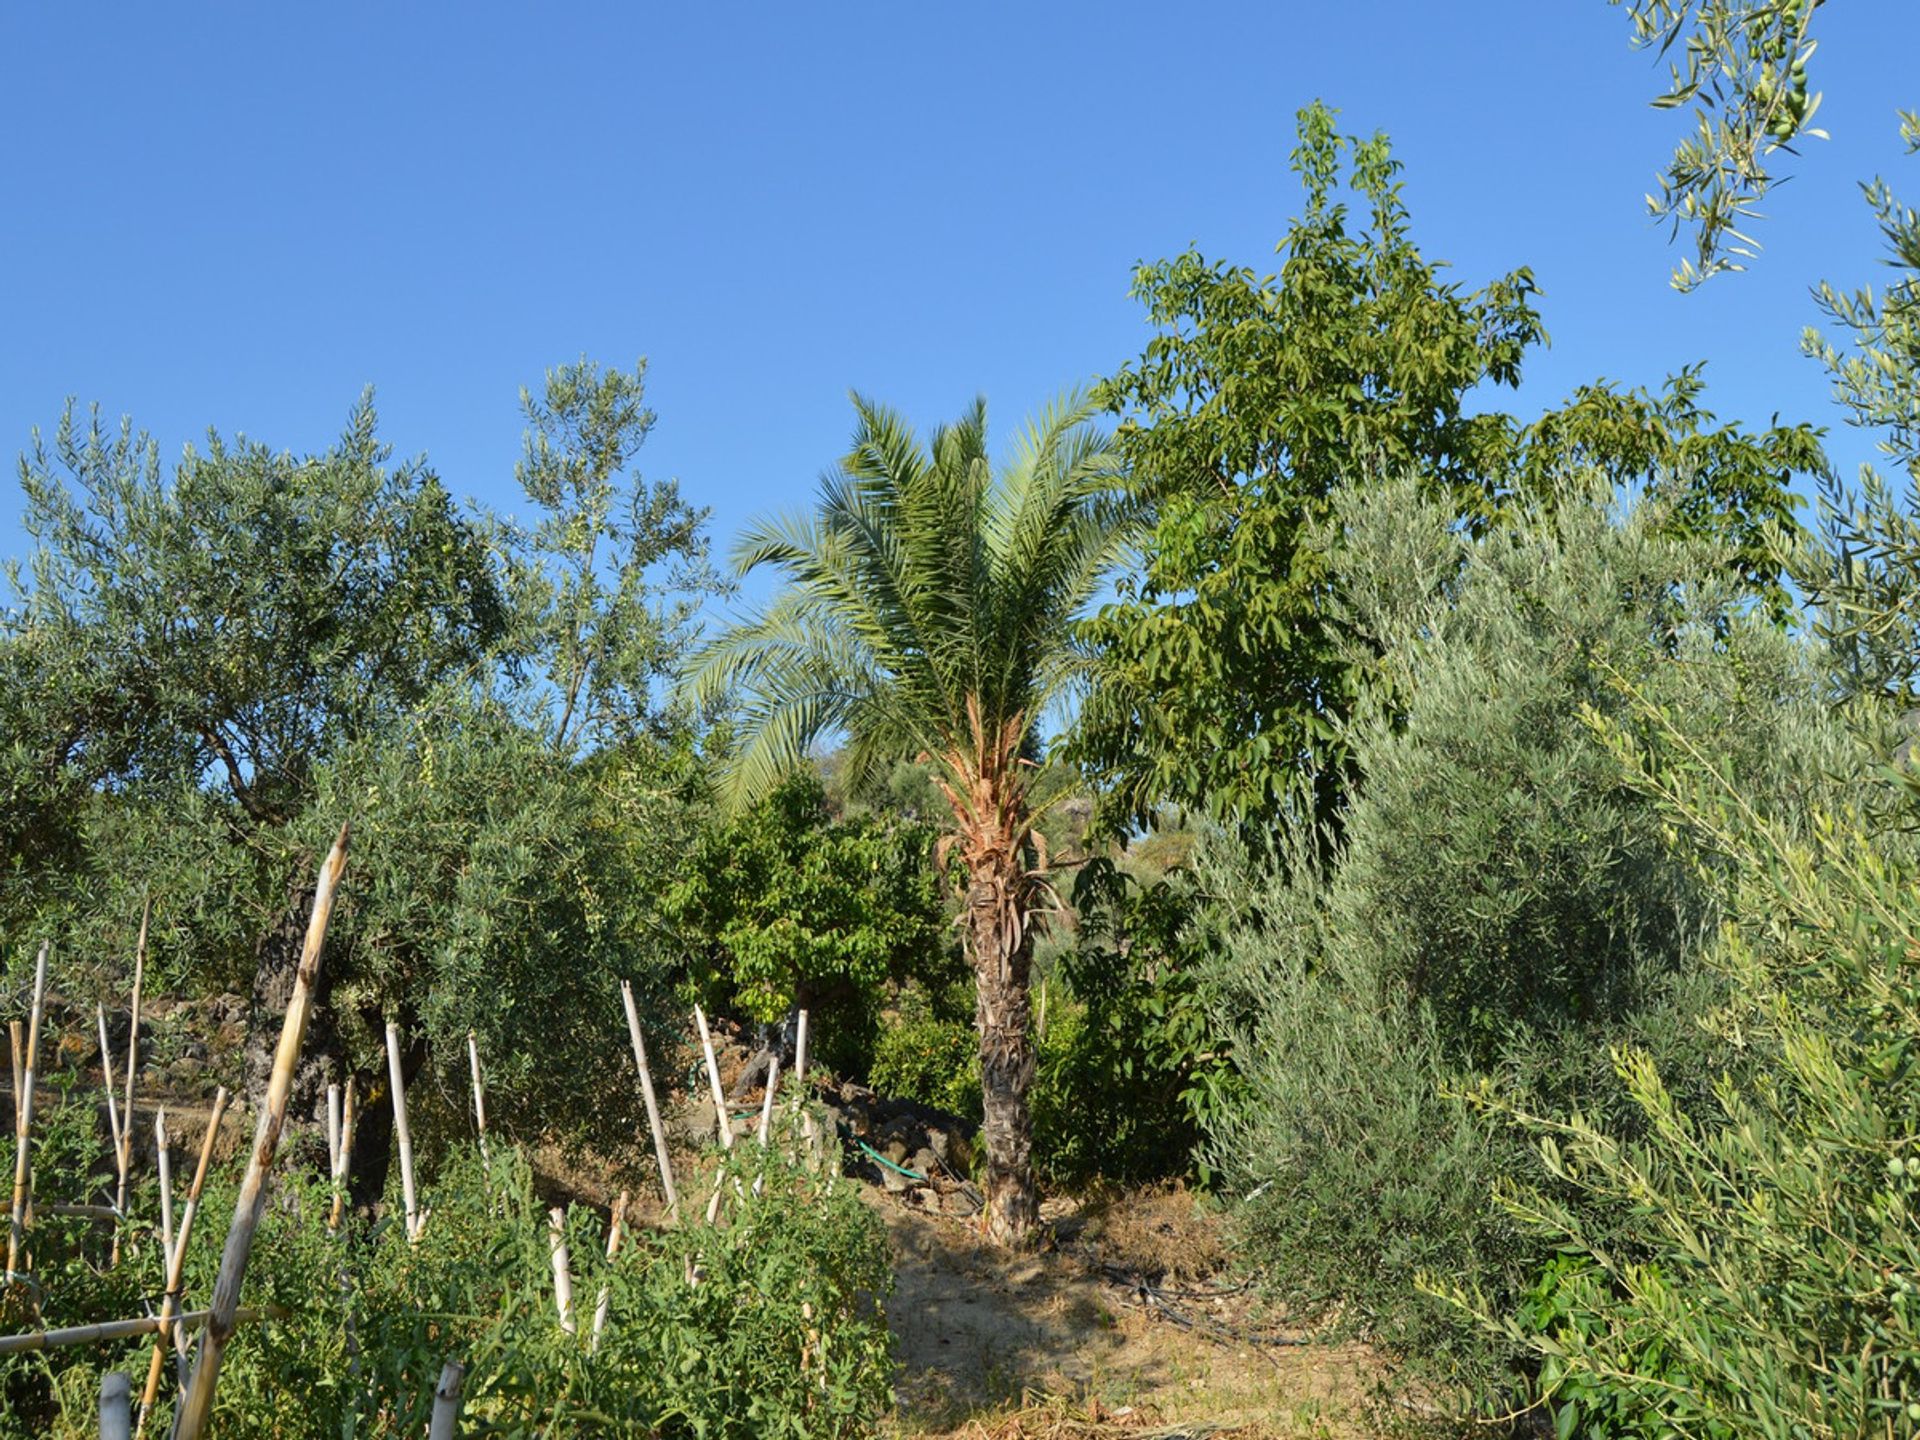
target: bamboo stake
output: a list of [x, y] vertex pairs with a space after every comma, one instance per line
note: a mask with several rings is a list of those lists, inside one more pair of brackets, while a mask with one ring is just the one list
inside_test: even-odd
[[99, 1406], [101, 1440], [131, 1440], [129, 1408], [130, 1388], [129, 1377], [123, 1372], [114, 1371], [103, 1374], [101, 1382]]
[[165, 1120], [165, 1109], [161, 1107], [155, 1117], [155, 1141], [159, 1182], [163, 1248], [163, 1273], [170, 1271], [174, 1240], [172, 1193], [169, 1143]]
[[573, 1314], [573, 1302], [569, 1255], [564, 1235], [565, 1211], [557, 1207], [549, 1210], [551, 1251], [556, 1305], [561, 1330], [569, 1334], [577, 1333]]
[[178, 1236], [167, 1258], [160, 1322], [135, 1422], [135, 1434], [141, 1433], [157, 1397], [166, 1346], [170, 1333], [183, 1360], [187, 1352], [184, 1328], [173, 1322], [179, 1309], [186, 1252], [216, 1137], [229, 1100], [228, 1090], [220, 1086], [203, 1138], [195, 1170], [180, 1217]]
[[16, 1128], [17, 1127], [24, 1086], [24, 1047], [23, 1030], [18, 1020], [9, 1020], [9, 1031], [13, 1089], [12, 1094]]
[[[131, 1150], [134, 1121], [134, 1100], [145, 959], [147, 951], [151, 906], [150, 896], [145, 900], [136, 950], [136, 966], [133, 984], [124, 1101], [122, 1106], [121, 1149], [118, 1159], [118, 1186], [115, 1207], [125, 1216], [132, 1155]], [[124, 1226], [115, 1229], [110, 1265], [118, 1265]]]
[[447, 1361], [435, 1390], [427, 1440], [455, 1440], [463, 1394], [465, 1367], [461, 1362]]
[[420, 1222], [417, 1210], [413, 1168], [413, 1157], [406, 1105], [397, 1024], [389, 1020], [386, 1026], [386, 1042], [394, 1123], [399, 1149], [406, 1231], [409, 1241], [418, 1240]]
[[652, 1135], [661, 1184], [669, 1216], [677, 1216], [677, 1196], [668, 1147], [646, 1056], [644, 1042], [631, 982], [622, 981], [622, 994], [634, 1056], [640, 1079], [642, 1095]]
[[240, 1292], [253, 1238], [266, 1203], [265, 1183], [285, 1122], [293, 1077], [313, 1003], [313, 990], [337, 885], [345, 865], [349, 828], [344, 823], [320, 870], [307, 934], [273, 1067], [253, 1149], [239, 1195], [212, 1297], [211, 1318], [203, 1334], [195, 1366], [178, 1414], [174, 1440], [200, 1440], [211, 1412], [220, 1364], [236, 1322]]
[[767, 1148], [770, 1138], [775, 1097], [779, 1078], [779, 1060], [776, 1054], [770, 1061], [760, 1122], [759, 1141], [760, 1148]]
[[809, 1021], [808, 1011], [802, 1007], [798, 1015], [795, 1068], [793, 1078], [793, 1086], [796, 1092], [796, 1100], [801, 1112], [801, 1142], [810, 1147], [814, 1137], [813, 1123], [811, 1113], [807, 1106], [807, 1096], [805, 1086]]
[[329, 1083], [326, 1094], [327, 1116], [327, 1135], [329, 1150], [329, 1165], [328, 1172], [330, 1181], [337, 1186], [340, 1170], [342, 1119], [342, 1100], [341, 1087], [336, 1083]]
[[28, 1038], [16, 1118], [16, 1163], [5, 1283], [11, 1286], [17, 1278], [23, 1245], [30, 1184], [30, 1143], [34, 1092], [50, 942], [43, 941], [37, 957]]
[[[623, 1190], [614, 1205], [610, 1221], [607, 1249], [607, 1259], [610, 1265], [617, 1256], [622, 1241], [624, 1218], [630, 1199], [630, 1192]], [[596, 1353], [608, 1318], [610, 1302], [610, 1285], [603, 1284], [598, 1297], [590, 1340], [590, 1353]]]
[[34, 1207], [35, 1216], [43, 1215], [116, 1220], [120, 1218], [117, 1210], [109, 1204], [71, 1204], [54, 1203]]
[[478, 1144], [484, 1170], [490, 1170], [487, 1141], [487, 1128], [484, 1101], [484, 1089], [475, 1033], [470, 1029], [467, 1037], [476, 1120]]
[[122, 1146], [121, 1137], [121, 1128], [112, 1069], [112, 1059], [103, 1005], [96, 1004], [96, 1014], [103, 1079], [103, 1086], [105, 1091], [112, 1147], [117, 1168]]
[[337, 1230], [341, 1220], [350, 1176], [350, 1164], [356, 1118], [356, 1089], [354, 1077], [349, 1075], [345, 1090], [344, 1106], [342, 1114], [340, 1152], [332, 1205], [328, 1223], [330, 1230]]
[[695, 1005], [694, 1012], [705, 1055], [706, 1065], [716, 1110], [716, 1121], [722, 1148], [731, 1150], [733, 1139], [726, 1102], [717, 1066], [717, 1061], [707, 1022], [701, 1007]]
[[[67, 1346], [92, 1344], [126, 1339], [157, 1332], [164, 1323], [196, 1328], [206, 1324], [215, 1314], [213, 1308], [182, 1314], [167, 1322], [156, 1316], [142, 1316], [53, 1330], [41, 1330], [0, 1337], [0, 1355], [38, 1352]], [[290, 1313], [285, 1306], [270, 1304], [257, 1307], [237, 1307], [231, 1318], [231, 1324], [250, 1323], [264, 1319], [285, 1319]]]

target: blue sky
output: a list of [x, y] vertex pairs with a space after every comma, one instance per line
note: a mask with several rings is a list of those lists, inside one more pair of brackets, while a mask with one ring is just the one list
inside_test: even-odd
[[[1920, 103], [1908, 62], [1920, 49], [1920, 7], [1907, 0], [1854, 0], [1826, 8], [1816, 75], [1833, 137], [1772, 200], [1759, 267], [1684, 298], [1666, 288], [1673, 253], [1640, 204], [1680, 122], [1646, 107], [1660, 75], [1627, 47], [1624, 15], [1599, 0], [1347, 0], [1347, 4], [912, 6], [631, 5], [7, 6], [0, 27], [0, 451], [17, 452], [71, 394], [155, 432], [168, 455], [212, 426], [300, 451], [326, 445], [364, 385], [376, 385], [385, 435], [404, 455], [425, 452], [455, 491], [513, 509], [518, 387], [582, 353], [613, 364], [648, 356], [658, 425], [641, 464], [711, 507], [721, 547], [752, 513], [802, 503], [851, 430], [846, 390], [858, 386], [932, 423], [984, 392], [1002, 431], [1052, 395], [1135, 354], [1149, 333], [1127, 289], [1133, 263], [1197, 244], [1211, 256], [1264, 266], [1298, 199], [1287, 165], [1295, 110], [1317, 95], [1342, 109], [1347, 128], [1392, 133], [1420, 243], [1471, 285], [1523, 262], [1537, 271], [1554, 346], [1534, 358], [1519, 408], [1535, 411], [1593, 376], [1650, 385], [1687, 360], [1708, 360], [1709, 400], [1723, 416], [1837, 419], [1818, 368], [1796, 354], [1815, 279], [1875, 279], [1879, 251], [1855, 181], [1885, 170], [1920, 194], [1920, 164], [1902, 166], [1892, 111]], [[0, 489], [0, 555], [23, 547], [11, 478]], [[1861, 437], [1837, 433], [1832, 450], [1849, 468], [1871, 452]]]

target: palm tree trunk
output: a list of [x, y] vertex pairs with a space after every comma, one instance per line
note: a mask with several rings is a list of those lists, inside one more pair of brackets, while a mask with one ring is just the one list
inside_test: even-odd
[[1038, 1196], [1032, 1165], [1032, 1133], [1028, 1097], [1035, 1066], [1030, 1027], [1029, 976], [1032, 944], [1018, 904], [1022, 877], [1015, 868], [1010, 874], [973, 873], [968, 889], [966, 937], [975, 972], [983, 1106], [983, 1138], [987, 1164], [986, 1217], [989, 1236], [998, 1243], [1019, 1247], [1029, 1240], [1038, 1217]]

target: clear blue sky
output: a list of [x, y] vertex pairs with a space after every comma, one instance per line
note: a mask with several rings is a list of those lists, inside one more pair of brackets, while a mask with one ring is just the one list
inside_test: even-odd
[[[1554, 347], [1533, 360], [1522, 407], [1538, 409], [1592, 376], [1651, 384], [1686, 360], [1709, 360], [1710, 399], [1724, 416], [1836, 419], [1818, 368], [1795, 353], [1816, 278], [1874, 279], [1879, 251], [1854, 182], [1883, 169], [1920, 195], [1920, 161], [1902, 166], [1892, 110], [1919, 103], [1920, 6], [1909, 0], [1851, 0], [1826, 8], [1817, 74], [1833, 136], [1773, 200], [1759, 269], [1680, 298], [1664, 282], [1674, 257], [1640, 203], [1680, 124], [1646, 107], [1659, 76], [1604, 0], [1361, 0], [1315, 5], [648, 5], [6, 6], [0, 34], [0, 449], [13, 454], [73, 396], [131, 416], [173, 452], [211, 425], [300, 451], [327, 444], [363, 385], [376, 385], [386, 437], [405, 455], [425, 451], [456, 492], [512, 508], [518, 387], [581, 353], [615, 364], [648, 355], [659, 423], [642, 463], [711, 507], [721, 547], [751, 513], [803, 501], [850, 431], [846, 389], [859, 386], [931, 423], [984, 392], [1003, 428], [1059, 390], [1131, 357], [1149, 333], [1127, 291], [1132, 264], [1196, 243], [1211, 256], [1264, 265], [1298, 200], [1286, 163], [1295, 109], [1317, 95], [1342, 108], [1348, 128], [1389, 130], [1404, 161], [1417, 238], [1471, 284], [1521, 262], [1537, 270]], [[18, 491], [0, 485], [0, 555], [21, 550]], [[1850, 469], [1869, 449], [1843, 434], [1833, 448]]]

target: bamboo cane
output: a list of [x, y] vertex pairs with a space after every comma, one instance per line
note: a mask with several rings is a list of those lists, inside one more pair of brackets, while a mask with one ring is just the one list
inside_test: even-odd
[[[215, 1314], [213, 1308], [181, 1314], [165, 1322], [158, 1316], [143, 1316], [52, 1330], [40, 1330], [0, 1337], [0, 1355], [36, 1352], [76, 1345], [85, 1345], [127, 1339], [158, 1331], [164, 1323], [196, 1328], [206, 1324]], [[236, 1307], [230, 1324], [250, 1323], [264, 1319], [286, 1319], [291, 1312], [284, 1306], [270, 1304], [256, 1307]]]
[[677, 1217], [677, 1196], [668, 1147], [646, 1056], [644, 1042], [631, 983], [623, 980], [622, 994], [632, 1047], [640, 1079], [642, 1095], [653, 1140], [662, 1189], [669, 1217]]
[[467, 1037], [476, 1120], [478, 1145], [484, 1170], [490, 1170], [487, 1141], [487, 1128], [484, 1101], [484, 1089], [475, 1033], [471, 1028]]
[[413, 1168], [413, 1157], [406, 1105], [397, 1024], [389, 1020], [386, 1026], [386, 1043], [394, 1124], [399, 1149], [406, 1231], [409, 1242], [418, 1239], [419, 1226]]
[[706, 1066], [716, 1110], [716, 1121], [722, 1149], [731, 1149], [733, 1140], [726, 1102], [717, 1066], [717, 1061], [708, 1025], [702, 1009], [696, 1004], [694, 1012], [704, 1051]]
[[[614, 1205], [610, 1220], [606, 1259], [611, 1264], [617, 1256], [622, 1240], [625, 1213], [630, 1201], [630, 1192], [623, 1190]], [[597, 1300], [590, 1342], [590, 1353], [596, 1352], [608, 1318], [610, 1302], [610, 1285], [603, 1284]]]
[[241, 1288], [253, 1238], [266, 1202], [265, 1183], [285, 1122], [293, 1077], [313, 1003], [313, 990], [337, 885], [345, 865], [349, 828], [344, 823], [320, 870], [307, 934], [273, 1067], [253, 1149], [239, 1195], [212, 1297], [211, 1318], [201, 1338], [198, 1356], [176, 1420], [175, 1440], [200, 1440], [210, 1414], [224, 1349], [234, 1330]]
[[329, 1151], [329, 1162], [328, 1171], [330, 1182], [337, 1185], [340, 1169], [342, 1113], [342, 1102], [341, 1087], [336, 1083], [329, 1083], [326, 1093], [327, 1121], [327, 1136]]
[[16, 1163], [7, 1260], [6, 1282], [10, 1287], [17, 1278], [23, 1244], [31, 1179], [30, 1160], [31, 1128], [39, 1042], [44, 1003], [46, 976], [50, 942], [43, 941], [37, 957], [27, 1045], [16, 1115]]
[[122, 1151], [121, 1126], [112, 1069], [112, 1059], [103, 1005], [96, 1004], [96, 1015], [101, 1059], [103, 1082], [106, 1098], [112, 1148], [117, 1169], [120, 1155]]
[[561, 1330], [569, 1334], [577, 1333], [574, 1317], [570, 1260], [564, 1234], [565, 1211], [556, 1207], [549, 1210], [551, 1251], [556, 1305]]
[[113, 1371], [103, 1375], [101, 1381], [99, 1407], [101, 1440], [131, 1440], [129, 1409], [130, 1379], [124, 1372]]
[[444, 1366], [434, 1393], [428, 1436], [428, 1440], [455, 1440], [463, 1394], [465, 1367], [461, 1362], [449, 1361]]
[[344, 1105], [342, 1114], [340, 1154], [332, 1204], [328, 1224], [330, 1230], [337, 1230], [341, 1220], [350, 1176], [350, 1163], [356, 1117], [356, 1087], [354, 1077], [349, 1075], [345, 1089]]
[[9, 1020], [10, 1051], [12, 1066], [12, 1094], [16, 1128], [17, 1127], [24, 1086], [24, 1045], [23, 1030], [18, 1020]]
[[195, 1170], [180, 1217], [178, 1234], [167, 1260], [160, 1321], [135, 1422], [135, 1434], [141, 1433], [157, 1397], [166, 1346], [171, 1335], [184, 1360], [186, 1350], [184, 1329], [173, 1322], [179, 1309], [185, 1257], [216, 1137], [229, 1101], [227, 1089], [219, 1087], [203, 1139]]
[[113, 1206], [106, 1204], [78, 1204], [54, 1203], [34, 1207], [34, 1215], [40, 1215], [117, 1220], [120, 1214]]
[[[125, 1216], [132, 1155], [132, 1139], [138, 1039], [141, 1011], [145, 959], [147, 951], [151, 906], [150, 896], [145, 900], [136, 950], [136, 964], [133, 984], [124, 1099], [122, 1107], [121, 1147], [118, 1159], [118, 1183], [115, 1206]], [[115, 1229], [110, 1264], [118, 1265], [124, 1226]]]
[[805, 1086], [809, 1021], [808, 1011], [802, 1007], [798, 1014], [795, 1067], [792, 1082], [795, 1093], [796, 1103], [801, 1109], [801, 1143], [810, 1148], [814, 1136], [812, 1116], [807, 1106], [807, 1096]]
[[174, 1239], [172, 1193], [169, 1143], [165, 1120], [165, 1111], [163, 1106], [155, 1116], [155, 1136], [162, 1228], [163, 1250], [162, 1260], [163, 1275], [170, 1270]]
[[777, 1054], [770, 1061], [760, 1122], [759, 1141], [760, 1148], [767, 1148], [771, 1134], [772, 1120], [780, 1070]]

